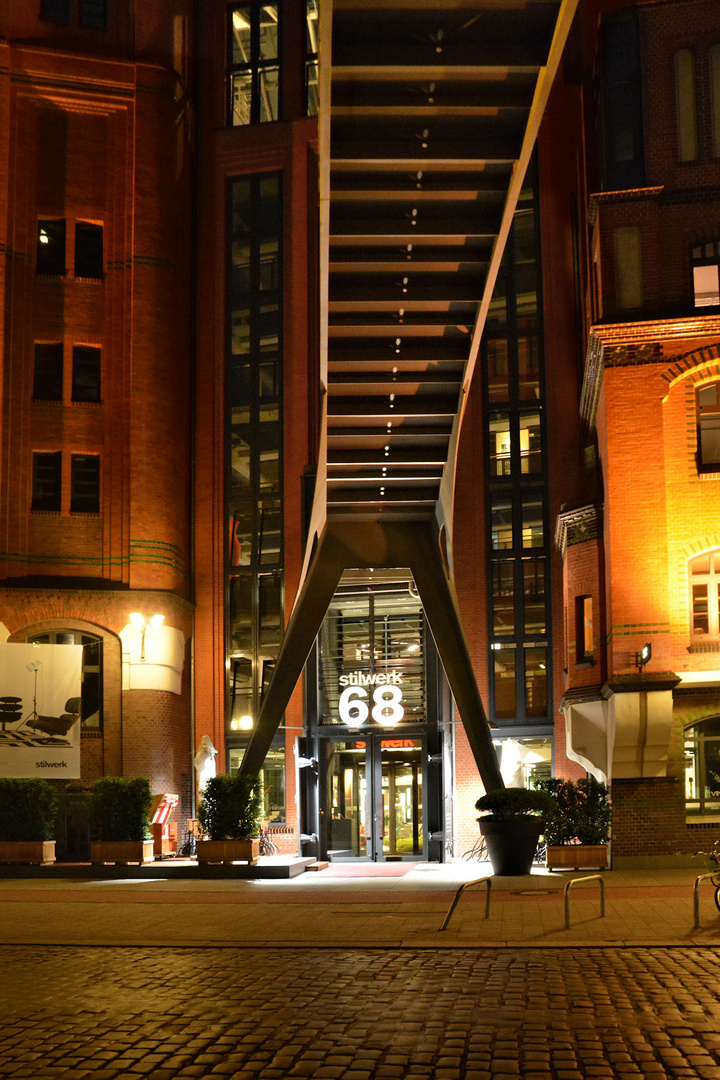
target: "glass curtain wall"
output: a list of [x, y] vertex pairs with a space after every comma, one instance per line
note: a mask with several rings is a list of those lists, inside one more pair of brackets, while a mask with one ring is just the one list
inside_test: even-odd
[[226, 741], [230, 749], [243, 745], [257, 719], [261, 698], [272, 674], [284, 626], [282, 515], [283, 511], [282, 470], [282, 182], [280, 174], [261, 174], [231, 181], [229, 195], [228, 298], [229, 302], [226, 398], [227, 402], [227, 604], [226, 611], [228, 694]]
[[489, 315], [483, 349], [486, 394], [485, 405], [489, 471], [489, 549], [491, 592], [489, 637], [492, 680], [491, 715], [502, 726], [530, 725], [541, 728], [551, 724], [549, 695], [551, 643], [548, 615], [550, 538], [546, 510], [547, 468], [541, 328], [538, 290], [540, 277], [536, 201], [533, 187], [527, 187], [520, 197]]

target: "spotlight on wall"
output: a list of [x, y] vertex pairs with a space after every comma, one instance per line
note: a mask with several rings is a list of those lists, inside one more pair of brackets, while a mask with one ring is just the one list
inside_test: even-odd
[[164, 615], [160, 614], [153, 614], [148, 621], [143, 614], [139, 612], [134, 612], [129, 614], [130, 623], [135, 627], [141, 629], [141, 639], [140, 660], [145, 662], [145, 636], [148, 626], [155, 628], [159, 627], [164, 621]]
[[646, 666], [652, 657], [652, 647], [651, 643], [646, 643], [636, 654], [636, 665], [640, 673], [642, 673], [643, 667]]

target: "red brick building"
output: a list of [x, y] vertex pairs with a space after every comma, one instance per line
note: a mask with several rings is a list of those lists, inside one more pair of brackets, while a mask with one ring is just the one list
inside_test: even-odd
[[[388, 62], [376, 87], [368, 82], [363, 42], [377, 41], [360, 3], [336, 0], [333, 18], [333, 136], [318, 120], [318, 62], [325, 9], [313, 1], [34, 0], [0, 11], [0, 301], [2, 312], [0, 410], [0, 640], [84, 645], [80, 783], [104, 774], [150, 775], [154, 792], [178, 792], [180, 835], [195, 806], [194, 756], [204, 735], [213, 742], [220, 771], [238, 769], [254, 729], [300, 583], [316, 482], [327, 456], [323, 415], [329, 411], [329, 500], [341, 501], [340, 468], [358, 488], [393, 476], [393, 467], [360, 465], [353, 441], [379, 410], [367, 372], [399, 363], [398, 407], [427, 449], [403, 467], [419, 492], [436, 481], [442, 419], [414, 420], [445, 396], [467, 353], [482, 281], [492, 260], [495, 203], [530, 103], [528, 55], [512, 54], [512, 5], [476, 40], [463, 39], [453, 4], [439, 6], [448, 33], [433, 31], [429, 63], [461, 61], [462, 77], [434, 100], [417, 57], [405, 87]], [[720, 46], [712, 0], [580, 0], [497, 270], [457, 448], [451, 557], [465, 637], [506, 783], [593, 772], [612, 781], [615, 858], [669, 856], [694, 851], [713, 818], [719, 634], [720, 534], [714, 523], [719, 330]], [[342, 579], [262, 770], [266, 809], [277, 846], [352, 858], [447, 858], [472, 846], [480, 779], [411, 574], [359, 566]], [[390, 721], [359, 729], [359, 685], [366, 697]], [[392, 166], [406, 114], [408, 168]], [[504, 89], [497, 107], [487, 108], [487, 72]], [[406, 297], [407, 314], [384, 299], [388, 285]], [[472, 156], [478, 137], [490, 147], [481, 166]], [[433, 159], [435, 123], [449, 143]], [[384, 139], [366, 163], [374, 125]], [[361, 387], [368, 414], [355, 416]], [[404, 243], [419, 221], [423, 239]]]

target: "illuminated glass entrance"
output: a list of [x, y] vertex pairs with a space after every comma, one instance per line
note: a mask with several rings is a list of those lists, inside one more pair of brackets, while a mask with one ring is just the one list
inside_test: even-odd
[[360, 858], [373, 861], [424, 858], [423, 785], [423, 737], [388, 737], [380, 733], [361, 738], [341, 741], [324, 740], [324, 771], [321, 800], [325, 807], [324, 818], [327, 831], [327, 854], [330, 859], [338, 860]]

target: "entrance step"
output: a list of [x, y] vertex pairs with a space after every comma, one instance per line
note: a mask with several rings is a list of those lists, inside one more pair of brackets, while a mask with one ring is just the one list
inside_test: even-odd
[[318, 871], [326, 869], [330, 865], [328, 861], [316, 861], [306, 866], [306, 871]]

